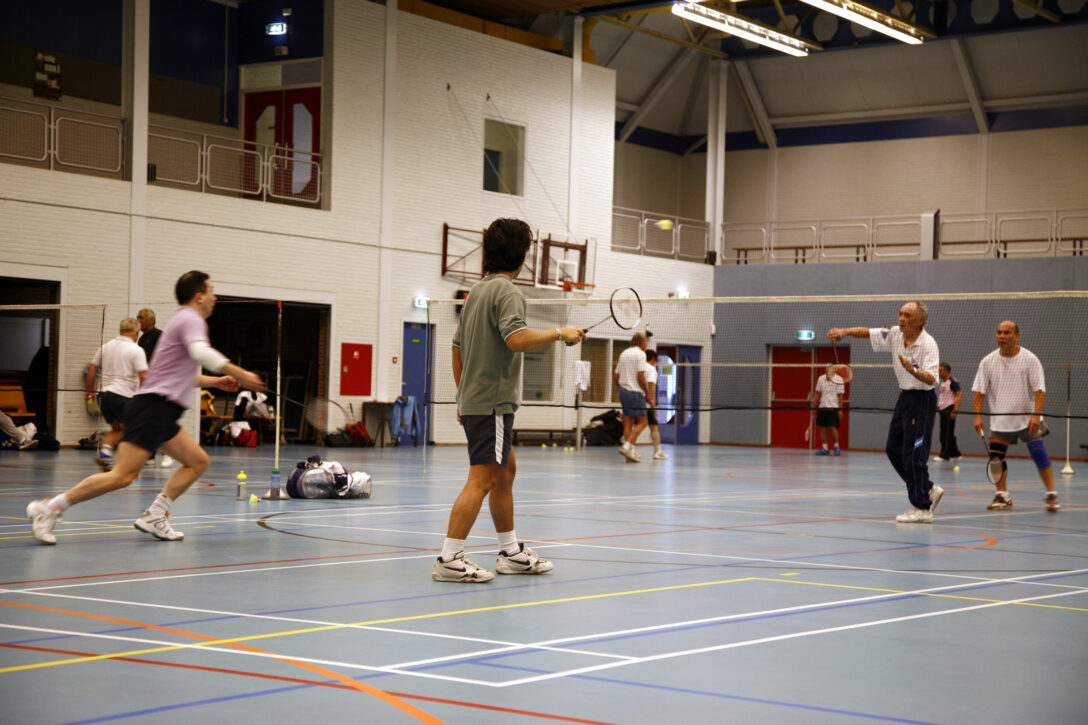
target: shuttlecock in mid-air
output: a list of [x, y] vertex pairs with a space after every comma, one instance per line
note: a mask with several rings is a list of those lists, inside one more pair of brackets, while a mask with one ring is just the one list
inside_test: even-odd
[[666, 219], [662, 219], [655, 222], [655, 226], [659, 229], [664, 231], [668, 231], [673, 228], [673, 224], [672, 220]]

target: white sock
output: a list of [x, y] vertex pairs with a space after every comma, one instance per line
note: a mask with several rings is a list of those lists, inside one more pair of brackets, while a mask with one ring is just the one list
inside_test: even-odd
[[632, 448], [632, 444], [628, 441], [625, 440], [622, 446], [623, 450], [624, 449], [630, 450]]
[[61, 494], [48, 501], [47, 506], [53, 511], [63, 512], [70, 508], [71, 504], [66, 494]]
[[442, 550], [440, 557], [444, 562], [448, 562], [452, 561], [455, 555], [463, 551], [465, 539], [457, 539], [445, 538]]
[[822, 447], [823, 450], [828, 450], [828, 446], [827, 444], [823, 444]]
[[512, 529], [508, 532], [499, 532], [497, 535], [499, 548], [509, 556], [517, 554], [520, 550], [515, 530]]
[[148, 509], [148, 511], [152, 518], [157, 518], [167, 515], [170, 506], [174, 501], [162, 493], [160, 493]]

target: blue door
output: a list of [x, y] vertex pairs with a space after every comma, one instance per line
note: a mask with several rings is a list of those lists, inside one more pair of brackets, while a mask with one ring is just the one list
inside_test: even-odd
[[430, 339], [433, 325], [429, 326], [424, 323], [405, 322], [404, 326], [402, 372], [402, 395], [414, 397], [418, 407], [420, 419], [418, 425], [421, 443], [431, 443], [431, 407], [429, 403], [432, 391], [429, 361], [431, 357]]
[[676, 427], [675, 442], [680, 445], [699, 443], [700, 377], [700, 369], [697, 364], [701, 361], [701, 348], [696, 346], [679, 345], [677, 351], [677, 411], [674, 423]]

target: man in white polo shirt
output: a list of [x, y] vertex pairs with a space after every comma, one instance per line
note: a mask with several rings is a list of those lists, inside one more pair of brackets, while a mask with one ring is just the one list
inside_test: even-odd
[[913, 299], [902, 306], [898, 315], [898, 326], [889, 328], [869, 328], [865, 327], [835, 328], [828, 331], [827, 338], [835, 342], [847, 337], [869, 338], [873, 351], [891, 351], [893, 358], [893, 367], [900, 391], [893, 413], [886, 445], [886, 453], [891, 463], [906, 485], [912, 509], [896, 517], [898, 523], [932, 523], [932, 515], [943, 494], [943, 489], [930, 480], [927, 468], [937, 401], [935, 390], [938, 381], [939, 351], [936, 340], [923, 329], [928, 319], [928, 310], [924, 303]]
[[640, 462], [640, 458], [635, 450], [634, 445], [638, 437], [648, 424], [648, 390], [645, 373], [646, 359], [645, 350], [648, 343], [647, 335], [636, 332], [632, 337], [630, 346], [620, 354], [614, 373], [614, 380], [618, 387], [623, 416], [624, 432], [624, 442], [619, 451], [630, 462]]
[[85, 382], [85, 400], [94, 398], [94, 389], [99, 370], [102, 376], [98, 399], [98, 405], [103, 417], [111, 427], [98, 451], [95, 461], [105, 470], [110, 470], [114, 464], [114, 450], [124, 434], [124, 414], [128, 404], [147, 375], [148, 365], [145, 352], [137, 343], [140, 323], [134, 318], [125, 318], [120, 324], [119, 335], [98, 348], [88, 367]]

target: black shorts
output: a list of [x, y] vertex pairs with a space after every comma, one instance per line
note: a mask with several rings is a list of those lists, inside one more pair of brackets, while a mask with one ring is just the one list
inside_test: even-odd
[[480, 465], [497, 463], [503, 467], [508, 467], [511, 447], [514, 414], [470, 415], [461, 414], [461, 422], [466, 434], [471, 465]]
[[816, 427], [838, 428], [840, 424], [839, 421], [839, 410], [836, 408], [818, 408], [816, 415]]
[[156, 394], [135, 395], [128, 404], [124, 421], [125, 429], [122, 440], [136, 445], [153, 454], [164, 443], [176, 436], [180, 430], [177, 421], [185, 409], [176, 403]]
[[120, 423], [124, 422], [127, 407], [132, 399], [109, 391], [99, 392], [98, 401], [99, 408], [103, 417], [108, 424]]

